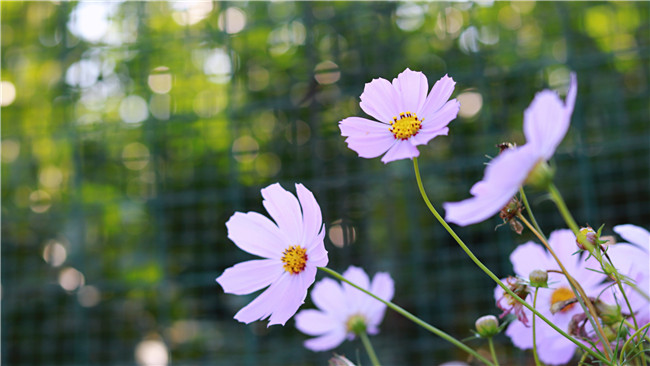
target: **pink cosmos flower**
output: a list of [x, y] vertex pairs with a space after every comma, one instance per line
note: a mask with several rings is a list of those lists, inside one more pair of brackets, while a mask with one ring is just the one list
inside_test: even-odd
[[[575, 248], [575, 237], [570, 230], [557, 230], [552, 233], [549, 239], [549, 243], [570, 274], [581, 284], [588, 296], [597, 297], [603, 287], [601, 283], [603, 279], [602, 275], [588, 269], [579, 255], [573, 255]], [[566, 278], [561, 274], [550, 272], [548, 276], [549, 288], [539, 288], [536, 305], [536, 309], [561, 329], [568, 332], [568, 326], [573, 316], [583, 312], [579, 304], [573, 303], [554, 314], [550, 311], [552, 305], [575, 297]], [[536, 323], [537, 351], [541, 361], [550, 365], [557, 365], [567, 363], [572, 357], [577, 346], [562, 336], [543, 321], [537, 318]], [[528, 242], [517, 247], [512, 253], [510, 257], [515, 274], [526, 279], [533, 270], [547, 270], [552, 269], [559, 270], [559, 266], [550, 254], [540, 245], [532, 242]], [[516, 320], [509, 325], [506, 333], [516, 347], [523, 349], [529, 349], [533, 347], [532, 327]], [[494, 292], [495, 301], [501, 299], [504, 292], [498, 285]], [[532, 322], [533, 315], [530, 310], [524, 308], [527, 318]], [[532, 305], [534, 288], [533, 293], [525, 300]]]
[[[386, 305], [353, 287], [345, 283], [341, 283], [326, 277], [315, 285], [311, 296], [314, 303], [320, 310], [302, 310], [296, 316], [296, 327], [303, 333], [317, 337], [305, 341], [304, 346], [314, 351], [323, 351], [333, 349], [342, 343], [346, 338], [350, 340], [355, 337], [355, 331], [365, 328], [365, 332], [372, 335], [377, 334], [386, 309]], [[351, 282], [373, 293], [384, 300], [390, 301], [394, 293], [394, 282], [388, 273], [376, 273], [371, 283], [367, 274], [360, 268], [351, 266], [342, 275]]]
[[317, 267], [327, 265], [328, 257], [323, 242], [325, 233], [320, 208], [312, 193], [301, 184], [296, 184], [297, 197], [282, 188], [279, 184], [275, 183], [261, 190], [264, 206], [275, 222], [256, 212], [241, 213], [237, 212], [227, 221], [228, 236], [239, 248], [247, 252], [265, 258], [242, 262], [225, 270], [223, 274], [216, 279], [225, 292], [240, 295], [252, 293], [268, 286], [266, 290], [236, 314], [234, 318], [241, 322], [248, 323], [270, 317], [268, 325], [279, 324], [284, 325], [303, 303], [308, 289], [315, 279]]
[[448, 134], [447, 126], [457, 115], [461, 104], [455, 99], [447, 101], [454, 90], [455, 82], [446, 75], [436, 82], [427, 96], [428, 82], [424, 74], [407, 68], [391, 82], [382, 78], [374, 79], [365, 85], [361, 98], [360, 106], [364, 112], [378, 120], [379, 122], [359, 117], [349, 117], [339, 122], [342, 136], [346, 137], [347, 146], [364, 158], [375, 158], [385, 153], [381, 160], [383, 163], [420, 156], [416, 146], [426, 144], [436, 136]]
[[445, 220], [463, 226], [480, 222], [492, 216], [503, 208], [515, 194], [537, 164], [549, 160], [564, 137], [568, 129], [575, 102], [577, 87], [576, 75], [572, 73], [566, 104], [561, 101], [557, 94], [549, 90], [545, 90], [537, 94], [531, 104], [524, 113], [524, 133], [527, 141], [525, 145], [506, 150], [492, 160], [486, 169], [484, 178], [473, 186], [470, 191], [473, 197], [463, 201], [443, 204], [446, 214]]
[[[637, 291], [628, 285], [624, 285], [625, 292], [635, 313], [636, 319], [641, 326], [650, 322], [650, 303], [646, 297], [638, 292], [640, 290], [647, 296], [650, 292], [650, 232], [638, 226], [628, 224], [614, 227], [614, 231], [630, 243], [619, 243], [607, 246], [607, 253], [620, 274], [634, 282], [638, 289]], [[621, 308], [623, 313], [627, 314], [630, 312], [617, 286], [612, 286], [610, 291], [606, 291], [601, 298], [606, 302], [611, 304], [617, 301]]]

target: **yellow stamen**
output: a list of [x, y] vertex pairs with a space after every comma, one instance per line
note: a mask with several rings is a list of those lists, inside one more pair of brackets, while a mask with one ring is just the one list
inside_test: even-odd
[[[569, 300], [575, 298], [575, 295], [572, 290], [566, 287], [561, 287], [553, 291], [551, 298], [551, 305], [563, 301]], [[575, 304], [575, 303], [567, 306], [562, 309], [561, 312], [566, 312], [572, 308]]]
[[281, 259], [283, 263], [283, 267], [285, 271], [291, 274], [297, 274], [301, 272], [305, 269], [308, 258], [306, 253], [306, 249], [299, 246], [291, 246], [285, 250]]
[[419, 120], [416, 114], [409, 112], [404, 113], [400, 113], [399, 118], [394, 116], [389, 129], [396, 139], [406, 140], [415, 135], [419, 132], [423, 120]]

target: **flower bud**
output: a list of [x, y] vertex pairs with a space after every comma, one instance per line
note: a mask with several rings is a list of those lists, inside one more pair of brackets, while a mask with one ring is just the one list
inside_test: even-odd
[[621, 307], [618, 305], [613, 305], [607, 304], [599, 300], [594, 302], [595, 309], [598, 315], [602, 320], [604, 324], [608, 325], [612, 325], [616, 323], [620, 323], [623, 319], [621, 311]]
[[596, 232], [589, 226], [580, 229], [578, 235], [576, 236], [576, 240], [577, 246], [582, 250], [592, 251], [599, 243], [598, 237]]
[[548, 275], [546, 271], [540, 270], [532, 270], [529, 275], [529, 279], [531, 286], [536, 287], [547, 287]]
[[330, 358], [328, 362], [328, 366], [355, 366], [353, 363], [344, 356], [336, 354], [334, 354], [332, 358]]
[[554, 176], [554, 170], [544, 161], [542, 161], [537, 164], [529, 174], [525, 182], [527, 184], [529, 184], [539, 189], [544, 190], [551, 184]]
[[480, 336], [485, 338], [489, 338], [495, 335], [499, 332], [499, 324], [498, 320], [495, 316], [491, 315], [483, 316], [476, 320], [475, 327], [477, 332]]

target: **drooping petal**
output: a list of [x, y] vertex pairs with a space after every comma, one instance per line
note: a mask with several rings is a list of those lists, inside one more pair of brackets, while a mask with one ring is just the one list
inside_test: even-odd
[[321, 335], [330, 332], [336, 328], [338, 319], [334, 319], [326, 313], [311, 309], [306, 310], [302, 310], [295, 315], [296, 328], [300, 331], [308, 335], [315, 336]]
[[252, 254], [267, 258], [280, 259], [289, 239], [273, 222], [266, 217], [256, 212], [241, 213], [236, 211], [226, 224], [228, 231], [228, 238], [236, 244], [241, 249]]
[[256, 298], [235, 314], [234, 318], [239, 321], [247, 324], [257, 320], [262, 320], [266, 318], [274, 312], [284, 296], [291, 284], [289, 280], [290, 273], [284, 272], [279, 279], [274, 282]]
[[548, 257], [549, 255], [543, 247], [533, 242], [527, 242], [527, 243], [520, 245], [511, 253], [510, 258], [515, 274], [525, 279], [528, 279], [530, 273], [534, 270], [545, 270], [549, 269], [549, 264], [555, 264]]
[[282, 232], [286, 233], [291, 245], [298, 244], [302, 236], [302, 212], [297, 198], [291, 193], [285, 190], [278, 182], [260, 190], [264, 199], [263, 204], [270, 215], [275, 221]]
[[325, 230], [323, 225], [320, 232], [310, 241], [306, 243], [307, 254], [308, 258], [308, 265], [316, 267], [325, 267], [328, 263], [328, 253], [324, 246], [324, 242]]
[[408, 112], [417, 113], [421, 108], [427, 98], [428, 84], [426, 76], [421, 72], [411, 70], [407, 68], [394, 79], [392, 83], [397, 92], [400, 96], [403, 109], [401, 112]]
[[308, 241], [310, 242], [317, 237], [322, 227], [322, 215], [320, 207], [312, 192], [307, 189], [304, 185], [297, 183], [296, 188], [297, 195], [302, 209], [303, 232], [303, 236], [300, 243], [306, 246]]
[[650, 232], [641, 227], [629, 224], [619, 225], [614, 227], [614, 231], [618, 234], [625, 240], [630, 243], [638, 246], [647, 251], [650, 250]]
[[239, 263], [234, 266], [227, 269], [215, 280], [223, 287], [224, 292], [239, 295], [248, 294], [259, 290], [268, 286], [279, 278], [283, 274], [284, 270], [280, 261], [272, 259], [264, 259], [262, 260], [253, 260]]
[[389, 123], [403, 111], [401, 100], [399, 95], [391, 83], [387, 79], [377, 78], [366, 84], [363, 92], [360, 97], [361, 101], [360, 106], [364, 112], [382, 122]]
[[421, 117], [424, 118], [420, 132], [431, 132], [440, 130], [447, 126], [452, 120], [456, 118], [460, 108], [460, 103], [456, 99], [452, 99], [444, 104], [440, 109], [435, 112], [428, 115]]
[[419, 152], [417, 148], [411, 144], [409, 141], [397, 140], [382, 158], [381, 161], [385, 164], [392, 161], [404, 159], [411, 159], [419, 156]]
[[519, 186], [523, 184], [526, 178], [538, 159], [530, 147], [525, 145], [519, 148], [507, 150], [492, 160], [486, 169], [484, 179], [473, 186], [471, 192], [474, 197], [458, 202], [449, 202], [443, 204], [446, 214], [445, 220], [463, 226], [483, 221], [498, 212], [505, 206], [518, 190]]
[[455, 81], [447, 75], [445, 75], [434, 84], [421, 110], [418, 110], [416, 113], [423, 118], [432, 118], [437, 111], [448, 101], [455, 87]]
[[396, 141], [394, 136], [389, 130], [389, 126], [383, 123], [372, 121], [358, 117], [349, 117], [339, 122], [339, 126], [343, 136], [347, 136], [346, 142], [349, 148], [358, 153], [360, 157], [367, 158], [372, 158], [380, 156], [388, 150]]
[[333, 349], [340, 345], [346, 338], [346, 330], [339, 327], [334, 330], [319, 337], [313, 338], [305, 341], [304, 344], [305, 347], [313, 351], [325, 351]]

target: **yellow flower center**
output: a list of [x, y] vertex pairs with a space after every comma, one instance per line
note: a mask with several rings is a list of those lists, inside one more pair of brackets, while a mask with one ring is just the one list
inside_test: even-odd
[[299, 246], [291, 246], [285, 250], [281, 259], [283, 263], [283, 267], [285, 271], [291, 274], [297, 274], [301, 272], [305, 269], [308, 258], [306, 253], [306, 249]]
[[[574, 298], [575, 296], [572, 290], [566, 287], [561, 287], [553, 291], [551, 298], [551, 305], [563, 301], [569, 300]], [[562, 309], [561, 312], [566, 312], [572, 308], [575, 304], [575, 303], [567, 306]]]
[[362, 333], [366, 332], [366, 320], [364, 316], [359, 314], [354, 314], [347, 319], [346, 326], [348, 332], [358, 335]]
[[394, 116], [389, 129], [396, 139], [406, 140], [415, 135], [420, 131], [422, 120], [418, 120], [417, 114], [409, 112], [404, 113], [400, 113], [399, 118]]

